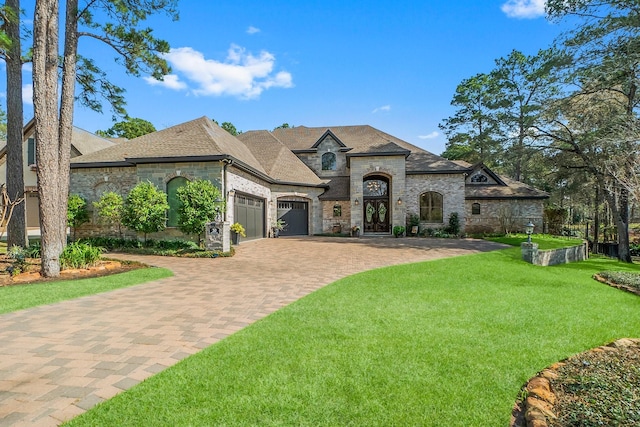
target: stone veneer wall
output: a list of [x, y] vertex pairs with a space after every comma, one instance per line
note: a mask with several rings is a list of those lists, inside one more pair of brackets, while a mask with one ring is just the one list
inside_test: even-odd
[[522, 259], [530, 263], [541, 266], [549, 266], [574, 262], [583, 261], [588, 259], [588, 242], [584, 241], [583, 243], [577, 246], [546, 250], [538, 250], [538, 244], [525, 242], [521, 244]]
[[[466, 202], [466, 233], [501, 233], [508, 232], [524, 232], [524, 227], [530, 220], [535, 226], [534, 232], [542, 232], [543, 228], [543, 214], [544, 204], [543, 200], [509, 199], [468, 199]], [[472, 215], [472, 207], [473, 203], [480, 203], [480, 215]]]
[[[267, 233], [272, 220], [271, 213], [269, 206], [269, 202], [271, 198], [271, 191], [267, 182], [239, 169], [232, 166], [227, 169], [227, 191], [236, 191], [259, 198], [265, 199], [266, 213], [265, 233]], [[235, 222], [234, 217], [234, 212], [235, 194], [228, 196], [227, 205], [227, 216], [226, 220], [232, 224]]]
[[[349, 233], [351, 229], [351, 201], [322, 201], [322, 233], [332, 233], [334, 225], [340, 225], [343, 233]], [[335, 205], [339, 205], [341, 208], [341, 216], [334, 216], [333, 209]]]
[[[391, 221], [390, 226], [391, 231], [394, 226], [400, 225], [404, 226], [406, 221], [406, 203], [403, 203], [407, 198], [406, 191], [406, 181], [405, 170], [406, 160], [404, 155], [395, 155], [391, 156], [352, 157], [350, 160], [350, 186], [351, 204], [350, 208], [351, 214], [351, 227], [356, 226], [363, 228], [364, 219], [363, 216], [363, 180], [366, 176], [373, 175], [382, 175], [388, 177], [390, 181], [389, 204], [392, 210], [390, 217]], [[357, 197], [361, 205], [356, 206], [354, 202]], [[402, 198], [403, 202], [400, 206], [397, 203], [398, 198]]]
[[420, 195], [426, 192], [437, 192], [443, 195], [443, 219], [442, 223], [430, 223], [421, 221], [420, 225], [420, 229], [429, 228], [442, 228], [448, 226], [450, 215], [454, 212], [458, 213], [462, 231], [465, 230], [465, 175], [461, 173], [459, 174], [431, 174], [409, 175], [407, 177], [406, 199], [405, 203], [408, 214], [420, 215]]
[[273, 219], [266, 223], [269, 230], [271, 225], [277, 218], [277, 203], [282, 200], [308, 202], [309, 214], [308, 222], [310, 235], [322, 233], [322, 206], [321, 201], [317, 198], [326, 190], [323, 188], [301, 186], [297, 186], [274, 184], [271, 188], [271, 194], [272, 198], [269, 204], [269, 218]]
[[[319, 176], [324, 177], [343, 176], [348, 174], [347, 170], [346, 153], [340, 152], [340, 148], [342, 148], [332, 137], [328, 136], [317, 146], [317, 152], [311, 153], [298, 153], [297, 156], [311, 169]], [[327, 152], [332, 152], [336, 154], [336, 169], [332, 171], [330, 170], [322, 170], [322, 155]]]

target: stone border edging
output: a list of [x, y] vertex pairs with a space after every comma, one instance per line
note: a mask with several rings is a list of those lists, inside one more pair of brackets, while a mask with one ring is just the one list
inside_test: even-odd
[[636, 295], [640, 296], [640, 289], [635, 288], [635, 287], [624, 285], [613, 282], [610, 281], [603, 277], [598, 274], [594, 274], [593, 277], [596, 281], [603, 283], [615, 288], [632, 293]]
[[[549, 418], [556, 418], [556, 414], [553, 411], [553, 406], [556, 401], [556, 396], [551, 387], [551, 380], [558, 378], [557, 370], [564, 365], [566, 360], [579, 356], [586, 353], [598, 351], [608, 351], [612, 349], [631, 347], [635, 346], [640, 347], [640, 339], [628, 338], [622, 338], [611, 343], [582, 352], [556, 363], [545, 369], [529, 380], [523, 388], [527, 393], [527, 397], [523, 403], [523, 407], [518, 407], [518, 401], [514, 409], [514, 413], [518, 413], [523, 412], [526, 423], [526, 427], [549, 427], [548, 422]], [[513, 417], [509, 427], [516, 427], [521, 424], [516, 424], [518, 417]]]

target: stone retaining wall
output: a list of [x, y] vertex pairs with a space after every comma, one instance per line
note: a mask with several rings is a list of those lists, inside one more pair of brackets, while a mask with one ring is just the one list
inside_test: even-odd
[[571, 247], [547, 250], [538, 250], [538, 244], [525, 242], [521, 244], [522, 258], [526, 261], [533, 264], [543, 266], [547, 266], [567, 263], [581, 261], [588, 259], [588, 244], [585, 240], [581, 245]]

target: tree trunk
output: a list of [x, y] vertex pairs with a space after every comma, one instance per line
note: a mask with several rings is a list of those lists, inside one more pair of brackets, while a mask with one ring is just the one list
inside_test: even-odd
[[596, 185], [596, 189], [594, 207], [594, 229], [593, 244], [593, 248], [594, 252], [596, 251], [599, 243], [600, 219], [599, 210], [601, 201], [600, 198], [600, 189], [598, 185]]
[[[6, 69], [7, 97], [7, 148], [6, 175], [7, 191], [11, 201], [24, 196], [23, 147], [23, 118], [22, 81], [22, 66], [20, 32], [20, 23], [10, 20], [5, 23], [5, 30], [12, 43], [11, 49], [5, 57]], [[7, 244], [9, 248], [14, 245], [24, 247], [28, 245], [26, 226], [26, 200], [14, 207], [12, 216], [7, 229]], [[5, 6], [12, 9], [19, 17], [20, 9], [20, 0], [6, 0]]]
[[58, 22], [59, 4], [58, 0], [36, 0], [34, 19], [33, 76], [34, 107], [37, 168], [40, 202], [41, 241], [42, 247], [41, 253], [42, 273], [44, 277], [58, 277], [60, 272], [60, 255], [64, 247], [60, 216], [67, 216], [60, 205], [60, 190], [68, 187], [68, 182], [61, 181], [59, 173], [60, 167], [59, 161], [60, 155], [58, 140], [59, 121], [58, 116], [58, 41], [59, 33]]
[[630, 253], [628, 214], [628, 193], [626, 189], [614, 189], [607, 191], [607, 195], [614, 223], [617, 229], [618, 245], [618, 259], [623, 262], [631, 263], [632, 261]]

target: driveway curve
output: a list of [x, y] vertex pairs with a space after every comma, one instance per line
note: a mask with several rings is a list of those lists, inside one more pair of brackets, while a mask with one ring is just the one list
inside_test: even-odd
[[380, 267], [494, 250], [505, 246], [485, 241], [468, 239], [452, 240], [447, 239], [341, 238], [304, 237], [295, 238], [265, 239], [242, 243], [232, 258], [200, 259], [121, 255], [117, 258], [138, 260], [151, 265], [168, 268], [175, 276], [132, 287], [31, 309], [0, 315], [0, 426], [55, 426], [82, 413], [90, 408], [288, 304], [336, 280], [355, 273]]

